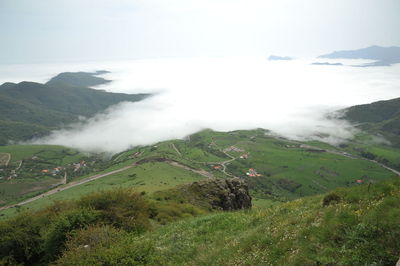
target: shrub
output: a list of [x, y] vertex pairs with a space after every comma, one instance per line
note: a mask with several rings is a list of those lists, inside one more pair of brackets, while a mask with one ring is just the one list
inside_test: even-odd
[[46, 260], [51, 260], [61, 253], [64, 247], [67, 238], [71, 236], [74, 232], [74, 231], [88, 226], [89, 225], [97, 222], [99, 215], [99, 213], [93, 210], [80, 208], [81, 209], [75, 209], [69, 210], [57, 216], [54, 220], [46, 230], [44, 238], [45, 240], [44, 245], [46, 252]]
[[[76, 237], [67, 244], [69, 249], [55, 263], [55, 265], [80, 265], [84, 266], [89, 265], [147, 265], [152, 264], [157, 265], [153, 261], [155, 249], [153, 243], [146, 240], [138, 239], [133, 235], [107, 227], [93, 228], [77, 233]], [[86, 243], [92, 242], [92, 246], [87, 244], [82, 246], [83, 240], [90, 241]], [[96, 234], [100, 234], [101, 240], [93, 240], [96, 238]]]
[[35, 217], [24, 214], [20, 214], [20, 215], [6, 222], [0, 222], [0, 264], [3, 265], [30, 264], [37, 262], [42, 254], [42, 250], [41, 247], [42, 241], [40, 233], [41, 226], [39, 222]]
[[334, 192], [327, 194], [323, 199], [322, 205], [325, 207], [326, 206], [340, 202], [341, 198], [339, 195]]
[[109, 247], [115, 242], [122, 236], [126, 235], [126, 232], [122, 230], [114, 228], [108, 225], [91, 225], [86, 228], [81, 229], [75, 232], [75, 234], [71, 235], [68, 239], [65, 245], [67, 251], [77, 250], [83, 248], [90, 248], [90, 249], [102, 247]]
[[78, 203], [79, 206], [86, 208], [91, 208], [100, 212], [101, 220], [103, 223], [112, 225], [116, 227], [121, 228], [127, 231], [134, 231], [139, 233], [147, 230], [150, 228], [149, 215], [149, 209], [147, 201], [138, 193], [131, 189], [125, 189], [120, 188], [112, 190], [103, 191], [83, 197]]

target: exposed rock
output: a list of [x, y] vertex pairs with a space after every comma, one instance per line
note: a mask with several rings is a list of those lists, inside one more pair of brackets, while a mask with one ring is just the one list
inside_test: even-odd
[[197, 182], [187, 185], [183, 186], [182, 189], [185, 193], [189, 193], [191, 197], [197, 204], [200, 202], [208, 203], [212, 209], [227, 210], [231, 210], [246, 209], [251, 208], [252, 204], [251, 203], [252, 198], [251, 197], [248, 190], [248, 186], [245, 181], [238, 178], [231, 178], [229, 179], [210, 179]]

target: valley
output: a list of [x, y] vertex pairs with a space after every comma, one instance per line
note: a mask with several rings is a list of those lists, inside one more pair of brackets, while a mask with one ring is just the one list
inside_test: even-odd
[[[129, 187], [148, 193], [203, 179], [238, 177], [248, 182], [251, 194], [260, 205], [270, 202], [283, 202], [301, 197], [324, 193], [338, 187], [347, 187], [380, 182], [399, 175], [397, 171], [376, 161], [365, 158], [357, 154], [357, 148], [345, 150], [322, 143], [309, 142], [305, 143], [278, 138], [269, 134], [267, 130], [259, 130], [236, 131], [224, 133], [207, 130], [188, 136], [185, 140], [176, 140], [161, 142], [151, 146], [138, 147], [115, 155], [111, 158], [105, 159], [100, 156], [86, 155], [64, 147], [40, 145], [22, 146], [8, 146], [0, 147], [0, 151], [12, 153], [12, 166], [3, 167], [2, 172], [17, 176], [1, 181], [3, 207], [0, 210], [0, 214], [4, 218], [24, 210], [30, 210], [47, 206], [54, 201], [77, 198], [88, 193], [120, 187]], [[37, 189], [36, 193], [28, 192], [23, 188], [33, 186]], [[43, 173], [44, 169], [58, 169], [62, 172], [53, 172]], [[65, 175], [67, 183], [62, 183]], [[42, 160], [48, 155], [48, 161]]]

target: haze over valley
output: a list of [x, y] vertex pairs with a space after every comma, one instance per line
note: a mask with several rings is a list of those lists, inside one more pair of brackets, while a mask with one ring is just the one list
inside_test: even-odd
[[[400, 66], [367, 68], [355, 68], [350, 66], [336, 67], [310, 65], [310, 60], [270, 61], [262, 57], [225, 57], [223, 58], [186, 58], [156, 59], [69, 65], [35, 65], [35, 75], [25, 74], [32, 65], [9, 66], [14, 72], [15, 77], [11, 81], [31, 80], [41, 82], [47, 81], [53, 74], [49, 70], [60, 72], [69, 71], [92, 71], [98, 69], [106, 69], [111, 72], [100, 76], [113, 81], [96, 88], [110, 92], [127, 93], [154, 93], [154, 96], [143, 101], [134, 103], [121, 103], [93, 117], [89, 117], [74, 125], [72, 129], [54, 131], [51, 136], [34, 141], [42, 143], [65, 145], [88, 151], [118, 152], [136, 145], [146, 145], [173, 138], [181, 138], [205, 128], [226, 131], [240, 129], [265, 128], [285, 137], [296, 139], [320, 139], [335, 144], [351, 139], [355, 130], [348, 122], [331, 119], [326, 119], [326, 114], [349, 106], [394, 98], [399, 95], [399, 76]], [[6, 76], [0, 76], [1, 80], [6, 80]]]

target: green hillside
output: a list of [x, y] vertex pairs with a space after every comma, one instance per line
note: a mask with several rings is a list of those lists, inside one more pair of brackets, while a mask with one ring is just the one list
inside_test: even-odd
[[[41, 136], [58, 127], [76, 121], [80, 115], [89, 117], [101, 111], [114, 104], [124, 101], [139, 101], [150, 95], [144, 94], [135, 94], [109, 93], [104, 91], [91, 89], [81, 85], [87, 85], [105, 83], [110, 82], [101, 78], [93, 76], [95, 73], [78, 72], [65, 75], [61, 74], [46, 84], [42, 84], [33, 82], [9, 83], [5, 83], [0, 86], [0, 125], [2, 129], [0, 133], [0, 145], [3, 145], [10, 141], [26, 140], [36, 136]], [[96, 82], [90, 81], [95, 78]], [[84, 78], [90, 80], [85, 82]]]
[[400, 147], [400, 98], [392, 99], [391, 100], [374, 102], [375, 103], [354, 106], [344, 110], [344, 115], [343, 117], [351, 122], [355, 123], [362, 129], [375, 134], [381, 134], [395, 145], [395, 146]]
[[[397, 175], [383, 167], [378, 163], [367, 160], [361, 156], [349, 157], [347, 152], [355, 152], [352, 147], [342, 148], [319, 143], [303, 143], [286, 140], [269, 135], [267, 130], [257, 130], [237, 131], [225, 133], [207, 130], [191, 135], [185, 140], [164, 141], [151, 146], [139, 147], [115, 155], [109, 160], [105, 162], [99, 161], [102, 168], [95, 171], [94, 167], [90, 168], [81, 176], [77, 175], [68, 181], [84, 180], [91, 175], [109, 173], [109, 175], [78, 186], [74, 186], [67, 189], [39, 199], [18, 208], [11, 208], [0, 212], [6, 216], [11, 216], [22, 210], [32, 210], [50, 205], [53, 201], [77, 198], [88, 193], [120, 187], [131, 187], [149, 193], [159, 190], [168, 189], [174, 186], [212, 177], [219, 178], [227, 178], [235, 176], [247, 181], [256, 205], [268, 205], [307, 196], [325, 193], [338, 187], [358, 186], [358, 182], [365, 183], [375, 183], [389, 179]], [[382, 148], [379, 152], [387, 154], [390, 162], [398, 160], [399, 151], [393, 148], [390, 152]], [[130, 167], [117, 173], [111, 172], [124, 167]], [[364, 145], [360, 147], [369, 147]]]
[[[0, 264], [45, 265], [300, 265], [391, 265], [398, 260], [400, 244], [400, 228], [397, 221], [400, 216], [400, 182], [390, 180], [397, 175], [376, 161], [369, 160], [367, 155], [373, 152], [386, 159], [385, 164], [392, 164], [398, 159], [399, 149], [378, 144], [367, 145], [370, 134], [360, 135], [354, 142], [335, 147], [319, 142], [297, 142], [273, 136], [266, 129], [227, 132], [201, 131], [182, 140], [165, 141], [149, 146], [137, 147], [115, 155], [105, 161], [94, 155], [87, 155], [65, 147], [41, 145], [17, 145], [0, 147], [0, 171], [13, 178], [0, 180], [0, 194], [3, 204], [14, 203], [39, 194], [33, 201], [23, 205], [0, 210]], [[222, 212], [221, 209], [231, 209], [233, 199], [240, 202], [253, 198], [253, 210]], [[248, 189], [233, 187], [236, 181], [248, 184]], [[67, 184], [60, 184], [64, 173], [68, 173]], [[42, 172], [61, 167], [61, 172]], [[103, 177], [90, 180], [94, 175]], [[78, 162], [80, 171], [75, 170]]]
[[[136, 193], [129, 189], [119, 189], [91, 194], [75, 201], [59, 202], [47, 208], [36, 212], [22, 213], [18, 216], [0, 223], [0, 261], [4, 264], [41, 265], [227, 265], [394, 265], [399, 258], [400, 240], [400, 227], [398, 221], [400, 214], [400, 184], [398, 180], [361, 186], [337, 189], [326, 194], [299, 199], [267, 208], [255, 208], [251, 210], [227, 212], [205, 209], [195, 203], [190, 203], [190, 198], [197, 198], [197, 194], [187, 193], [175, 196], [179, 190], [184, 191], [186, 186], [161, 194], [147, 195]], [[208, 198], [201, 198], [207, 206]]]

